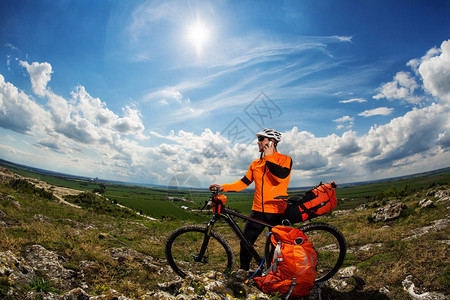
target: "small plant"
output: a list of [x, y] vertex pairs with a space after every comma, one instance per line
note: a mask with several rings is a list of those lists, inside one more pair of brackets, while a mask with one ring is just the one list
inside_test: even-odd
[[43, 277], [36, 277], [29, 285], [30, 290], [42, 293], [57, 293], [59, 292], [57, 288], [56, 288], [51, 284], [51, 280], [49, 280]]
[[380, 265], [384, 263], [392, 261], [392, 257], [391, 259], [388, 254], [382, 253], [380, 253], [373, 256], [369, 259], [365, 261], [359, 263], [357, 266], [358, 269], [366, 269], [371, 267], [375, 267]]
[[200, 296], [205, 294], [205, 286], [203, 282], [199, 281], [193, 281], [191, 284], [191, 285], [194, 289], [195, 294], [200, 295]]
[[93, 293], [96, 295], [100, 295], [107, 291], [111, 289], [112, 288], [108, 285], [104, 283], [100, 284], [98, 284], [94, 286]]
[[439, 278], [440, 283], [447, 289], [447, 292], [449, 292], [450, 288], [450, 267], [448, 266], [447, 265]]
[[269, 298], [271, 300], [280, 300], [284, 299], [279, 294], [277, 291], [274, 295], [270, 295]]
[[12, 298], [8, 296], [8, 291], [11, 285], [10, 284], [7, 277], [6, 276], [2, 276], [1, 278], [0, 276], [0, 299], [12, 299]]
[[355, 259], [355, 255], [351, 253], [347, 253], [343, 263], [343, 267], [342, 265], [343, 269], [344, 267], [348, 267], [353, 265]]

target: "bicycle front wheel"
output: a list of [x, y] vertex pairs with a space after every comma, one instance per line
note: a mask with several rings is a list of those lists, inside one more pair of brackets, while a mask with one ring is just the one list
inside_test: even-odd
[[233, 268], [235, 258], [231, 247], [224, 237], [215, 231], [211, 231], [209, 236], [206, 235], [207, 227], [196, 225], [188, 225], [176, 229], [169, 237], [166, 243], [165, 252], [167, 260], [172, 269], [181, 277], [185, 278], [189, 272], [197, 276], [210, 271], [225, 272]]
[[316, 283], [325, 281], [334, 276], [342, 265], [344, 261], [347, 249], [345, 238], [341, 232], [335, 227], [326, 223], [309, 223], [298, 228], [303, 231], [313, 245], [318, 255], [317, 270], [317, 277], [315, 281]]

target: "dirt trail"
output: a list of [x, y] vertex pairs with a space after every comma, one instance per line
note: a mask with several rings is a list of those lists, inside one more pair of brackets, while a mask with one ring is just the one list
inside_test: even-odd
[[19, 175], [8, 170], [0, 166], [0, 180], [1, 182], [5, 181], [9, 182], [13, 180], [19, 179], [28, 181], [34, 185], [38, 188], [42, 188], [46, 191], [52, 192], [54, 197], [58, 199], [59, 203], [61, 203], [73, 207], [78, 208], [82, 208], [74, 204], [68, 202], [63, 199], [63, 196], [70, 195], [78, 195], [84, 191], [64, 187], [60, 187], [53, 185], [47, 183], [34, 178], [26, 177]]

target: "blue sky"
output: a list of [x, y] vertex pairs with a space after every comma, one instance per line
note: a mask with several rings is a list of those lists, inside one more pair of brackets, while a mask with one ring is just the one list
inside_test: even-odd
[[255, 133], [265, 127], [275, 128], [284, 134], [278, 150], [292, 157], [295, 164], [290, 186], [306, 186], [333, 179], [338, 183], [377, 179], [426, 171], [450, 166], [450, 1], [137, 1], [21, 1], [3, 0], [0, 4], [0, 158], [41, 168], [80, 175], [133, 182], [167, 185], [175, 180], [184, 185], [194, 182], [204, 187], [213, 182], [232, 182], [242, 177], [252, 160], [258, 158]]

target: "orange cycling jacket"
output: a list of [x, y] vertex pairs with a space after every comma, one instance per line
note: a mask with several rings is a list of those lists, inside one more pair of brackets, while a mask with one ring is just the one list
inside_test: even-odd
[[290, 176], [292, 168], [292, 159], [288, 156], [276, 152], [271, 155], [265, 156], [252, 162], [246, 174], [242, 179], [230, 184], [223, 184], [224, 192], [234, 191], [238, 192], [248, 187], [253, 182], [255, 182], [255, 192], [252, 210], [268, 213], [283, 213], [286, 207], [285, 201], [281, 199], [274, 199], [275, 196], [287, 195], [287, 188], [289, 184]]

